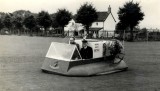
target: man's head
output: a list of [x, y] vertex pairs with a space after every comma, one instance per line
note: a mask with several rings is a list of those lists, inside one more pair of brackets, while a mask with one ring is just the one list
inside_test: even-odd
[[74, 44], [75, 43], [75, 39], [76, 38], [72, 37], [70, 39], [70, 44]]
[[88, 45], [88, 41], [84, 39], [82, 41], [82, 47], [87, 47]]

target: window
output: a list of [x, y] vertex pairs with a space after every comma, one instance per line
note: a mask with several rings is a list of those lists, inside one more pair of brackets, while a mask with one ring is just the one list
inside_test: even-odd
[[98, 27], [98, 22], [96, 24]]
[[75, 61], [79, 59], [81, 59], [80, 53], [79, 52], [76, 46], [77, 45], [73, 45], [62, 43], [52, 42], [48, 51], [46, 57], [60, 60], [67, 61]]

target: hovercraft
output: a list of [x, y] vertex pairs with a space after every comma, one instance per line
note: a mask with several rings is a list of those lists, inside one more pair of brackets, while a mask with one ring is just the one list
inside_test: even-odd
[[[126, 70], [128, 67], [124, 61], [123, 59], [124, 57], [124, 53], [120, 50], [123, 50], [123, 47], [121, 43], [114, 40], [99, 40], [87, 39], [88, 43], [88, 44], [93, 50], [93, 58], [89, 59], [82, 59], [81, 55], [76, 45], [73, 45], [65, 43], [52, 42], [46, 55], [46, 57], [43, 64], [42, 65], [41, 69], [45, 72], [49, 72], [62, 75], [71, 76], [87, 76], [100, 75], [112, 73]], [[75, 40], [76, 43], [80, 45], [80, 49], [82, 47], [82, 43], [81, 40]], [[119, 48], [120, 49], [114, 49], [116, 48], [116, 44], [118, 44]], [[119, 50], [120, 51], [115, 51], [115, 50]], [[118, 53], [115, 53], [116, 52]]]

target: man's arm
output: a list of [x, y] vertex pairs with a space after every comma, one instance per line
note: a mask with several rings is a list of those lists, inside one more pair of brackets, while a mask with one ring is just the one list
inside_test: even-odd
[[93, 50], [90, 46], [89, 49], [89, 58], [93, 58]]

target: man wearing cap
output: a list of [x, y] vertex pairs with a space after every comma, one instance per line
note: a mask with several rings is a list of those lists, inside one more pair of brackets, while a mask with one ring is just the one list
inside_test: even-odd
[[82, 59], [88, 59], [93, 58], [93, 53], [92, 48], [88, 46], [88, 41], [84, 39], [82, 41], [82, 47], [80, 51], [80, 52]]

